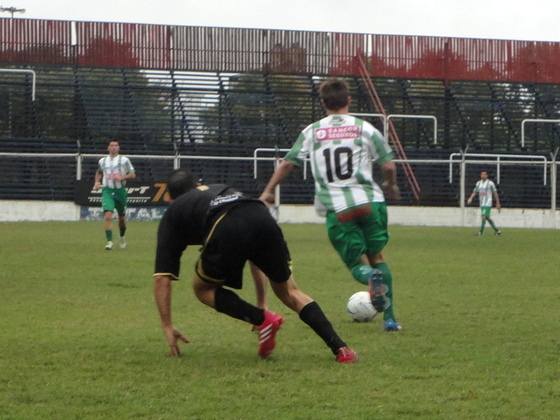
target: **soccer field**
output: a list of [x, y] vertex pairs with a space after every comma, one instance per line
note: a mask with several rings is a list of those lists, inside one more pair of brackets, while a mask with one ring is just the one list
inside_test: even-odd
[[[558, 258], [560, 232], [552, 230], [504, 229], [502, 236], [471, 236], [477, 229], [391, 226], [392, 237], [385, 253], [394, 275], [396, 315], [404, 330], [398, 333], [382, 332], [380, 315], [369, 323], [352, 323], [345, 311], [347, 297], [365, 288], [353, 280], [329, 244], [323, 225], [283, 225], [294, 263], [294, 273], [300, 288], [318, 301], [344, 340], [361, 355], [359, 363], [340, 365], [321, 340], [274, 296], [269, 297], [271, 309], [283, 315], [286, 321], [277, 336], [278, 347], [268, 361], [257, 357], [257, 337], [248, 325], [217, 313], [196, 301], [189, 286], [197, 248], [189, 248], [184, 257], [181, 282], [175, 284], [173, 300], [174, 323], [193, 342], [182, 346], [183, 358], [169, 359], [152, 295], [152, 276], [157, 222], [130, 222], [127, 233], [128, 249], [105, 251], [102, 222], [0, 223], [0, 264], [4, 276], [0, 294], [0, 419], [366, 419], [556, 419], [560, 410], [560, 378], [558, 321], [560, 317]], [[247, 275], [242, 297], [254, 302], [253, 284]]]

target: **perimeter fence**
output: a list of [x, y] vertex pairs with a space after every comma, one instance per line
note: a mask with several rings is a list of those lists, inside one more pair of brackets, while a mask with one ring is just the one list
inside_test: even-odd
[[[403, 176], [398, 179], [402, 194], [401, 201], [388, 203], [402, 206], [463, 207], [482, 171], [487, 171], [497, 186], [503, 208], [532, 208], [557, 210], [558, 206], [558, 162], [555, 154], [550, 156], [519, 156], [513, 155], [453, 153], [446, 159], [419, 159], [395, 160], [402, 176], [404, 163], [414, 169], [420, 188], [420, 199], [416, 200], [410, 191]], [[106, 155], [96, 154], [76, 153], [0, 153], [0, 200], [74, 201], [74, 185], [76, 181], [91, 179], [92, 185], [98, 159]], [[164, 182], [171, 170], [181, 167], [187, 167], [192, 170], [206, 183], [228, 183], [257, 198], [273, 171], [276, 164], [286, 149], [255, 149], [249, 153], [225, 156], [174, 153], [167, 155], [145, 155], [127, 154], [135, 166], [138, 180], [144, 182]], [[314, 184], [309, 164], [297, 170], [281, 185], [280, 204], [293, 204], [308, 205], [313, 203]], [[374, 166], [374, 176], [380, 177]]]

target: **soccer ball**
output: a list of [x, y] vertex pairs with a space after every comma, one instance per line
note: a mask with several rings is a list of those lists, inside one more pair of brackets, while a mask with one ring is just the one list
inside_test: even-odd
[[365, 291], [361, 291], [354, 294], [349, 298], [346, 309], [347, 313], [349, 314], [353, 321], [358, 322], [366, 322], [370, 321], [377, 315], [377, 311], [373, 306], [371, 300], [369, 292]]

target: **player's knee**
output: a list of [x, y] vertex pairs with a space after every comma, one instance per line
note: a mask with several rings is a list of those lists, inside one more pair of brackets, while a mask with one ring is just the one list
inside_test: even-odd
[[193, 286], [194, 293], [197, 299], [202, 303], [215, 309], [215, 298], [216, 290], [215, 288], [211, 288], [199, 287]]

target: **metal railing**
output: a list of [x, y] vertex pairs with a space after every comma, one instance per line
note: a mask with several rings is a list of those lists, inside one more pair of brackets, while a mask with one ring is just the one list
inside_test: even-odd
[[[465, 207], [465, 198], [479, 178], [480, 169], [489, 171], [491, 179], [497, 184], [503, 207], [520, 208], [538, 208], [554, 210], [558, 208], [558, 162], [554, 153], [550, 159], [536, 155], [533, 160], [509, 155], [460, 155], [460, 160], [455, 153], [448, 159], [423, 159], [395, 160], [399, 173], [399, 183], [403, 197], [402, 201], [390, 203], [407, 206]], [[68, 175], [74, 173], [75, 180], [93, 177], [97, 160], [105, 154], [58, 153], [0, 153], [0, 199], [12, 200], [20, 198], [42, 200], [46, 198], [32, 195], [42, 188], [48, 188], [57, 191], [65, 191], [67, 199], [55, 194], [52, 200], [72, 201], [73, 181]], [[264, 150], [255, 150], [253, 156], [186, 155], [178, 152], [168, 155], [127, 155], [137, 167], [142, 168], [139, 174], [140, 179], [156, 181], [162, 181], [172, 169], [186, 166], [203, 170], [208, 182], [228, 182], [241, 188], [248, 186], [250, 194], [259, 194], [267, 181], [284, 150], [267, 149], [268, 156], [263, 156]], [[313, 180], [307, 176], [307, 167], [295, 174], [297, 179], [286, 180], [282, 185], [282, 203], [311, 204], [313, 200]], [[419, 203], [407, 188], [407, 184], [402, 171], [405, 164], [413, 167], [423, 188]]]
[[32, 101], [35, 101], [36, 95], [36, 73], [34, 70], [26, 69], [10, 69], [0, 68], [0, 73], [14, 73], [27, 74], [31, 74], [32, 78], [32, 88], [31, 95]]

